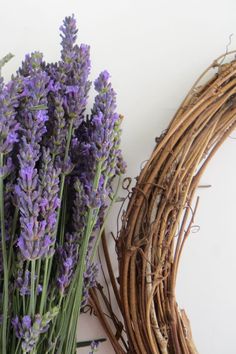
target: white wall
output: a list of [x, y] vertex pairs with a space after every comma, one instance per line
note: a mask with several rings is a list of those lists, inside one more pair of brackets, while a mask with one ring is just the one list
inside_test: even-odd
[[[199, 74], [219, 55], [224, 52], [230, 34], [235, 32], [230, 49], [236, 49], [236, 2], [232, 0], [219, 1], [215, 0], [181, 0], [177, 1], [151, 0], [101, 0], [97, 1], [81, 0], [23, 0], [19, 1], [7, 0], [0, 0], [0, 57], [10, 51], [16, 56], [3, 72], [7, 78], [18, 67], [25, 53], [37, 49], [43, 51], [47, 60], [56, 60], [59, 55], [59, 44], [58, 29], [64, 16], [75, 13], [79, 20], [80, 41], [91, 44], [91, 49], [93, 67], [91, 78], [95, 77], [104, 67], [111, 72], [114, 86], [118, 94], [119, 109], [125, 116], [122, 145], [125, 157], [128, 164], [128, 175], [134, 177], [138, 174], [141, 162], [148, 158], [154, 145], [154, 139], [166, 126], [185, 94]], [[229, 139], [213, 161], [203, 179], [203, 183], [212, 184], [212, 188], [202, 190], [199, 209], [196, 221], [201, 227], [200, 233], [191, 235], [184, 253], [178, 286], [178, 298], [180, 305], [186, 309], [191, 321], [195, 340], [201, 354], [234, 354], [236, 351], [234, 342], [236, 331], [235, 319], [236, 315], [236, 284], [235, 280], [236, 262], [235, 252], [236, 248], [235, 211], [236, 190], [235, 186], [236, 168], [235, 162], [236, 150], [236, 141]], [[80, 337], [86, 339], [102, 334], [102, 330], [92, 318], [84, 321], [79, 325], [82, 331]], [[100, 347], [99, 354], [114, 353], [108, 343]], [[87, 349], [80, 353], [89, 353]]]

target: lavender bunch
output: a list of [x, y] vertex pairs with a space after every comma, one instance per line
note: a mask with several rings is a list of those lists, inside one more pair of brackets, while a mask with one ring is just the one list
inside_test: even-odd
[[[18, 134], [20, 126], [16, 119], [18, 102], [17, 98], [18, 96], [19, 82], [11, 81], [5, 86], [1, 77], [0, 104], [0, 215], [1, 223], [0, 221], [1, 241], [1, 260], [3, 272], [3, 281], [1, 285], [2, 295], [2, 344], [4, 349], [6, 346], [7, 326], [7, 321], [9, 302], [9, 273], [8, 268], [7, 245], [7, 231], [5, 215], [9, 214], [9, 204], [4, 201], [7, 199], [9, 200], [9, 195], [5, 196], [6, 183], [4, 183], [11, 172], [13, 168], [12, 158], [11, 156], [14, 146], [18, 141]], [[7, 61], [7, 59], [3, 59], [1, 66]], [[7, 352], [5, 348], [3, 354]], [[6, 203], [8, 208], [5, 210]]]
[[[104, 223], [112, 205], [116, 199], [116, 191], [113, 181], [116, 176], [120, 179], [125, 167], [120, 148], [121, 123], [122, 118], [116, 111], [116, 95], [110, 83], [110, 77], [107, 71], [102, 72], [94, 84], [97, 94], [90, 114], [86, 113], [89, 90], [91, 86], [89, 75], [91, 65], [90, 61], [89, 46], [76, 43], [78, 33], [75, 16], [65, 17], [60, 29], [61, 37], [61, 57], [57, 63], [45, 63], [42, 53], [36, 51], [26, 55], [24, 61], [9, 83], [5, 84], [0, 75], [0, 276], [0, 337], [1, 353], [47, 353], [52, 354], [61, 353], [74, 354], [76, 349], [76, 330], [81, 311], [88, 301], [90, 287], [96, 286], [96, 278], [99, 267], [95, 257]], [[0, 73], [2, 65], [12, 56], [6, 56], [0, 63]], [[90, 349], [94, 352], [97, 346], [96, 340]]]

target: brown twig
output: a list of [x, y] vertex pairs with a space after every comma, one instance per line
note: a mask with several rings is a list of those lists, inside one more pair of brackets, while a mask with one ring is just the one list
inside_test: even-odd
[[[125, 352], [136, 354], [197, 354], [197, 350], [193, 342], [190, 325], [184, 310], [179, 310], [175, 296], [176, 279], [180, 258], [184, 244], [190, 236], [199, 200], [196, 201], [195, 207], [191, 208], [202, 175], [209, 162], [225, 140], [236, 127], [236, 60], [223, 64], [221, 60], [235, 51], [224, 54], [220, 57], [204, 72], [193, 86], [170, 123], [168, 129], [157, 139], [155, 148], [150, 158], [143, 168], [132, 191], [126, 211], [123, 212], [122, 225], [116, 244], [118, 254], [119, 272], [119, 288], [116, 283], [106, 245], [104, 246], [109, 274], [126, 330], [128, 348]], [[218, 70], [206, 83], [202, 82], [211, 69]], [[93, 304], [97, 305], [98, 298], [92, 296]], [[112, 337], [112, 343], [115, 350], [117, 345]], [[110, 336], [111, 329], [105, 327]]]

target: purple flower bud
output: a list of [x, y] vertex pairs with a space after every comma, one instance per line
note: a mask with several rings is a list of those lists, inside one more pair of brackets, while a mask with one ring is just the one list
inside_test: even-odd
[[64, 294], [66, 290], [70, 284], [74, 271], [77, 260], [78, 255], [77, 254], [78, 247], [75, 236], [68, 234], [66, 234], [65, 241], [63, 247], [59, 247], [57, 250], [58, 262], [59, 267], [58, 272], [57, 282], [58, 284], [60, 293]]
[[43, 288], [42, 285], [39, 284], [37, 287], [37, 294], [40, 294], [41, 293]]
[[58, 313], [58, 309], [54, 307], [51, 311], [46, 313], [42, 316], [37, 314], [32, 318], [28, 315], [23, 316], [21, 320], [18, 316], [14, 317], [11, 322], [17, 338], [21, 340], [21, 347], [23, 351], [27, 353], [35, 350], [37, 344], [41, 333], [46, 333], [49, 327], [49, 324], [52, 320]]
[[47, 97], [48, 91], [47, 87], [49, 80], [48, 75], [40, 69], [38, 59], [41, 60], [40, 57], [32, 55], [31, 57], [27, 57], [27, 67], [30, 73], [23, 81], [24, 91], [28, 98], [23, 100], [20, 118], [23, 128], [24, 136], [21, 141], [19, 154], [18, 158], [20, 163], [20, 168], [18, 182], [16, 189], [20, 212], [21, 233], [18, 240], [18, 245], [24, 258], [30, 260], [45, 256], [49, 250], [52, 240], [47, 232], [47, 222], [45, 219], [41, 220], [40, 209], [42, 194], [42, 190], [40, 182], [40, 177], [35, 163], [40, 159], [40, 144], [43, 135], [46, 131], [45, 123], [48, 119], [46, 110], [41, 108], [43, 106], [47, 107]]
[[30, 329], [31, 327], [31, 320], [30, 316], [27, 316], [27, 315], [23, 317], [22, 320], [22, 326], [26, 329]]
[[89, 297], [89, 289], [95, 286], [96, 284], [96, 279], [98, 271], [98, 267], [97, 265], [93, 263], [91, 264], [87, 257], [86, 264], [86, 270], [84, 274], [83, 296], [81, 307], [83, 307], [87, 304]]
[[20, 82], [16, 81], [10, 81], [8, 85], [3, 86], [2, 90], [0, 93], [0, 153], [9, 154], [12, 150], [14, 145], [18, 140], [18, 132], [20, 127], [16, 120], [16, 113], [17, 113], [16, 109], [18, 106], [18, 93], [20, 89]]
[[93, 354], [97, 351], [99, 344], [97, 341], [92, 341], [91, 345], [91, 349], [89, 353], [89, 354]]

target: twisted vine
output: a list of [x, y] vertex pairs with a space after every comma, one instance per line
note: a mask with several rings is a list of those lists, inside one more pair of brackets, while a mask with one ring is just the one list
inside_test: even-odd
[[155, 354], [198, 354], [193, 341], [189, 322], [184, 310], [179, 309], [176, 299], [175, 292], [178, 269], [182, 250], [192, 228], [199, 201], [195, 196], [201, 177], [209, 162], [226, 139], [236, 127], [236, 59], [224, 64], [225, 57], [235, 52], [229, 52], [216, 59], [213, 63], [200, 77], [191, 89], [164, 133], [156, 141], [156, 145], [148, 161], [143, 168], [132, 191], [127, 208], [122, 214], [122, 225], [116, 244], [119, 267], [119, 275], [117, 283], [108, 252], [105, 235], [103, 235], [103, 247], [109, 276], [122, 317], [123, 322], [113, 320], [111, 325], [104, 313], [104, 304], [112, 319], [114, 315], [110, 302], [104, 301], [104, 290], [91, 290], [91, 302], [110, 339], [116, 353]]

